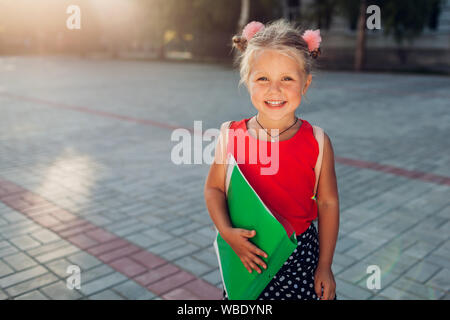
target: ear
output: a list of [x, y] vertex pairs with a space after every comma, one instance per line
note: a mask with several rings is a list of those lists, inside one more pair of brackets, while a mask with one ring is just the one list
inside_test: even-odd
[[307, 91], [312, 81], [312, 76], [310, 73], [306, 78], [305, 84], [302, 90], [302, 95], [306, 94]]

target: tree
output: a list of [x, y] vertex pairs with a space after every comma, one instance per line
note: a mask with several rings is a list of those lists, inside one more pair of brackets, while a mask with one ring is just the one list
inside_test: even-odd
[[248, 22], [249, 18], [250, 2], [249, 0], [241, 0], [241, 5], [240, 16], [237, 27], [237, 32], [240, 32], [245, 26]]
[[366, 0], [360, 0], [359, 7], [359, 11], [357, 27], [357, 37], [355, 54], [355, 58], [354, 67], [355, 71], [361, 71], [363, 67], [365, 58], [366, 36], [366, 31], [365, 33], [366, 25], [366, 11], [367, 5]]
[[[413, 40], [421, 34], [426, 26], [436, 29], [438, 22], [438, 18], [442, 8], [443, 0], [371, 0], [370, 5], [374, 4], [379, 6], [381, 11], [382, 27], [384, 36], [392, 36], [398, 45], [398, 53], [400, 60], [404, 62], [406, 59], [406, 52], [402, 47], [405, 41], [413, 42]], [[367, 1], [361, 0], [336, 0], [338, 11], [347, 18], [352, 29], [357, 28], [357, 44], [355, 50], [355, 70], [363, 70], [365, 53], [365, 39], [366, 29], [365, 25], [366, 15]], [[355, 8], [359, 8], [358, 12]]]

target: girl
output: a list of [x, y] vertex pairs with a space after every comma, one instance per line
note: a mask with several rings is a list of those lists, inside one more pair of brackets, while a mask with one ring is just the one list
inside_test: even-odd
[[[311, 69], [313, 60], [320, 54], [319, 44], [321, 40], [319, 30], [302, 32], [285, 20], [281, 19], [265, 25], [259, 22], [251, 22], [244, 29], [241, 36], [233, 36], [233, 46], [239, 50], [241, 83], [245, 83], [257, 113], [254, 117], [222, 124], [221, 136], [225, 128], [242, 129], [243, 135], [229, 136], [230, 139], [252, 139], [278, 148], [278, 158], [279, 168], [275, 174], [260, 175], [262, 163], [240, 163], [239, 167], [256, 192], [270, 209], [287, 219], [295, 229], [298, 246], [257, 299], [300, 299], [325, 300], [336, 299], [335, 290], [336, 286], [331, 266], [338, 233], [339, 217], [339, 204], [333, 150], [329, 137], [324, 133], [323, 155], [321, 172], [316, 197], [312, 197], [316, 178], [314, 170], [318, 158], [319, 148], [310, 122], [295, 116], [295, 111], [299, 106], [312, 81]], [[220, 138], [216, 148], [215, 160], [211, 166], [205, 185], [204, 194], [209, 214], [221, 236], [233, 249], [249, 272], [255, 271], [261, 273], [261, 268], [267, 268], [261, 258], [268, 255], [248, 240], [255, 236], [255, 231], [233, 228], [228, 215], [225, 190], [226, 168], [225, 155], [229, 152], [236, 156], [236, 140], [232, 149], [224, 145]], [[312, 221], [318, 218], [318, 232]]]

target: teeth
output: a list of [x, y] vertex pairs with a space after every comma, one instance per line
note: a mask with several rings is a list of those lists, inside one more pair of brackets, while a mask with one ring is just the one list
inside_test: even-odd
[[265, 101], [268, 103], [272, 105], [279, 105], [285, 102], [283, 101]]

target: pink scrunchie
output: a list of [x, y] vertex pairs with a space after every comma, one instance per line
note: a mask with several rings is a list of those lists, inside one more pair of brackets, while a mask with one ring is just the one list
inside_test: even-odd
[[303, 34], [302, 36], [308, 46], [308, 50], [311, 52], [317, 50], [319, 47], [321, 42], [320, 29], [316, 29], [318, 30], [306, 30]]
[[260, 22], [256, 21], [251, 21], [253, 22], [248, 23], [243, 30], [242, 34], [247, 40], [248, 41], [259, 31], [264, 29], [264, 25]]

